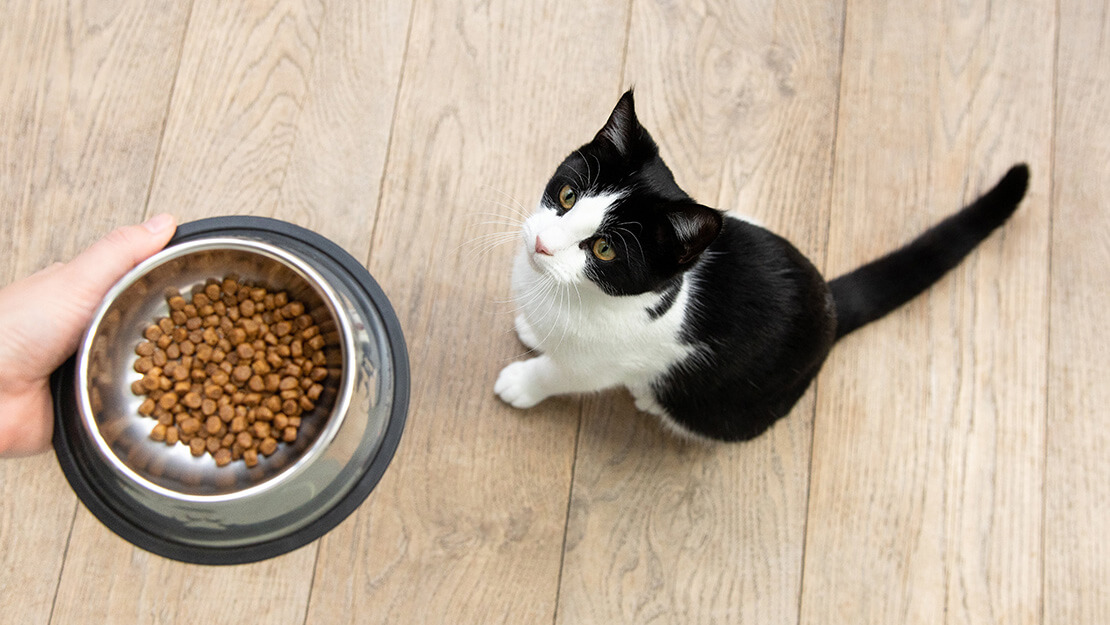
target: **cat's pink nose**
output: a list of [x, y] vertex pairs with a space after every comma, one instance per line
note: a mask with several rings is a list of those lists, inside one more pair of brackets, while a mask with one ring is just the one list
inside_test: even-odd
[[537, 235], [535, 243], [535, 253], [550, 256], [554, 255], [552, 251], [544, 245], [541, 238]]

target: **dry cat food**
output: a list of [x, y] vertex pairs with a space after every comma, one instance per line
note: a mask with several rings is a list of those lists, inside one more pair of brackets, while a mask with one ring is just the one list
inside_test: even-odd
[[195, 457], [210, 453], [219, 467], [241, 459], [250, 467], [257, 465], [260, 457], [273, 454], [280, 443], [295, 443], [303, 414], [313, 411], [328, 373], [325, 340], [303, 303], [290, 299], [285, 292], [270, 293], [266, 288], [243, 283], [233, 275], [222, 280], [210, 279], [188, 298], [176, 292], [166, 296], [170, 314], [144, 329], [144, 340], [137, 346], [134, 370], [144, 376], [132, 384], [132, 392], [145, 397], [137, 412], [157, 420], [149, 436], [170, 445], [181, 443], [188, 446]]

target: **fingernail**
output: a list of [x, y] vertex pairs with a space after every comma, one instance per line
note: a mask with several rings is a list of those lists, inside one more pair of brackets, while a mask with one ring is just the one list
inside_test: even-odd
[[173, 218], [170, 214], [163, 213], [154, 216], [141, 225], [152, 234], [157, 234], [165, 230], [173, 224]]

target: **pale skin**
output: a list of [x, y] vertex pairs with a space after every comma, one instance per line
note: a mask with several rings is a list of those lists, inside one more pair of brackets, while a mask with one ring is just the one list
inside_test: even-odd
[[136, 265], [163, 248], [172, 236], [176, 227], [175, 219], [168, 215], [157, 215], [143, 224], [117, 228], [67, 263], [55, 263], [0, 290], [0, 456], [26, 456], [49, 450], [53, 429], [53, 403], [49, 388], [49, 377], [75, 350], [100, 301], [115, 282]]

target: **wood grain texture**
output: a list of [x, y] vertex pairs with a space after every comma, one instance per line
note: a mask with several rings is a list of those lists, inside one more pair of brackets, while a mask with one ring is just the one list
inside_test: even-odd
[[1110, 62], [1110, 14], [1104, 4], [1068, 1], [1060, 3], [1060, 29], [1056, 87], [1055, 175], [1053, 182], [1051, 308], [1046, 474], [1045, 482], [1044, 591], [1044, 624], [1110, 622], [1110, 596], [1104, 591], [1110, 582], [1110, 550], [1105, 537], [1110, 534], [1107, 504], [1110, 500], [1110, 394], [1106, 382], [1108, 352], [1102, 337], [1110, 302], [1110, 277], [1104, 269], [1110, 261], [1110, 118], [1110, 80], [1103, 68]]
[[331, 239], [361, 261], [366, 259], [378, 213], [381, 187], [411, 15], [411, 0], [328, 3], [320, 25], [319, 43], [314, 53], [307, 92], [296, 120], [296, 134], [282, 179], [275, 217], [307, 227]]
[[[594, 84], [617, 85], [627, 20], [624, 10], [599, 3], [573, 9], [558, 2], [452, 4], [416, 2], [377, 227], [370, 253], [370, 269], [393, 299], [409, 344], [414, 379], [409, 422], [395, 462], [371, 498], [350, 521], [322, 540], [308, 623], [550, 623], [554, 613], [576, 426], [575, 402], [559, 402], [526, 414], [501, 406], [491, 391], [498, 369], [522, 351], [511, 334], [510, 307], [494, 303], [508, 296], [506, 268], [516, 242], [481, 254], [490, 231], [508, 231], [538, 197], [551, 170], [576, 145], [549, 141], [562, 133], [536, 132], [542, 128], [564, 128], [568, 136], [585, 136], [587, 124], [576, 112], [595, 104]], [[553, 28], [573, 22], [576, 28]]]
[[[813, 394], [808, 394], [789, 417], [760, 439], [747, 444], [706, 448], [676, 441], [651, 418], [637, 413], [623, 393], [586, 401], [575, 474], [557, 623], [796, 623], [804, 541]], [[701, 202], [758, 218], [770, 228], [798, 240], [820, 263], [823, 259], [833, 141], [841, 27], [840, 7], [813, 8], [812, 3], [768, 2], [754, 7], [715, 3], [694, 6], [648, 1], [634, 3], [625, 80], [638, 88], [637, 111], [683, 187]]]
[[[0, 74], [0, 153], [3, 165], [0, 183], [0, 285], [70, 256], [112, 228], [141, 219], [173, 79], [158, 70], [176, 66], [187, 11], [165, 3], [123, 6], [98, 2], [69, 5], [55, 2], [7, 4], [4, 13], [18, 18], [0, 20]], [[77, 504], [50, 453], [40, 457], [0, 462], [0, 623], [44, 623], [49, 620], [61, 577]]]
[[1041, 531], [1047, 260], [1047, 189], [1051, 160], [1053, 10], [1047, 3], [1032, 6], [969, 4], [951, 7], [851, 1], [848, 6], [828, 267], [833, 276], [894, 247], [988, 189], [1012, 162], [1028, 160], [1034, 173], [1031, 191], [1016, 217], [955, 271], [915, 301], [836, 347], [819, 381], [801, 623], [1034, 623], [1041, 611], [1039, 536]]
[[297, 125], [306, 101], [325, 8], [319, 0], [279, 0], [245, 3], [198, 0], [193, 9], [162, 145], [158, 169], [151, 187], [150, 207], [152, 211], [172, 210], [183, 221], [217, 215], [274, 215], [297, 133]]

